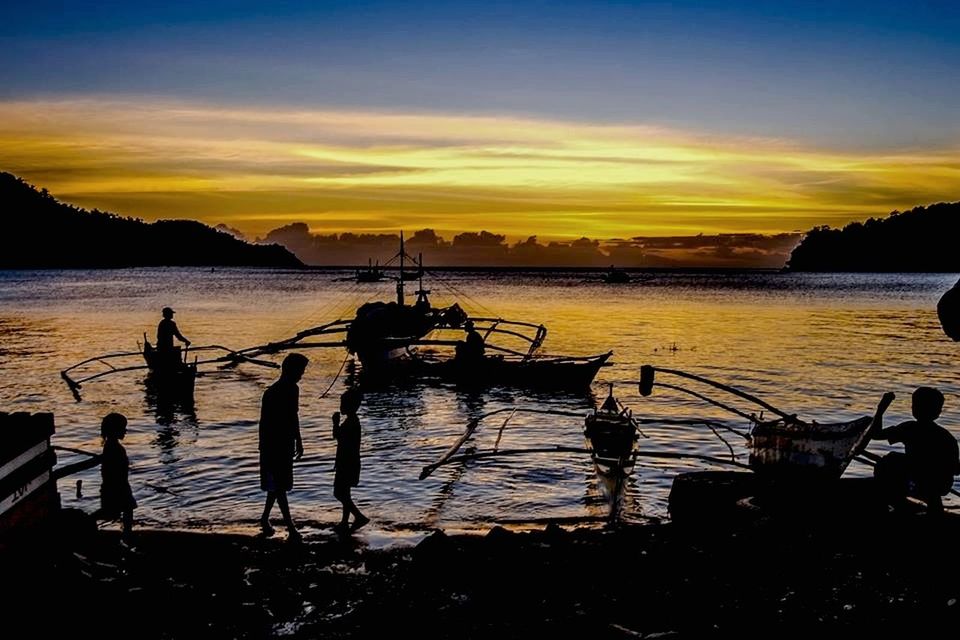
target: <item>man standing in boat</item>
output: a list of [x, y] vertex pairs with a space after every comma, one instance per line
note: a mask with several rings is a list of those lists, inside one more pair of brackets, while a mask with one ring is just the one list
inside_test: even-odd
[[171, 307], [163, 307], [162, 312], [163, 318], [158, 325], [157, 330], [157, 350], [169, 357], [175, 355], [176, 359], [179, 360], [179, 354], [174, 345], [174, 337], [183, 343], [187, 348], [192, 343], [182, 335], [173, 319], [175, 312]]

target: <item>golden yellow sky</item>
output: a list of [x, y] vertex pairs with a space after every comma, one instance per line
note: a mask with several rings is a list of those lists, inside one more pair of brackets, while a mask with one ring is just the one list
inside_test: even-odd
[[838, 224], [920, 204], [960, 199], [960, 144], [938, 149], [850, 150], [815, 148], [789, 140], [708, 134], [637, 125], [605, 125], [533, 118], [480, 116], [443, 113], [381, 113], [369, 111], [242, 108], [183, 102], [90, 98], [65, 100], [0, 102], [0, 169], [14, 173], [68, 202], [150, 219], [180, 217], [233, 226], [252, 236], [293, 221], [306, 221], [314, 232], [410, 230], [431, 227], [448, 236], [460, 231], [486, 229], [517, 238], [535, 234], [543, 238], [593, 237], [598, 238], [705, 233], [794, 231], [820, 224]]

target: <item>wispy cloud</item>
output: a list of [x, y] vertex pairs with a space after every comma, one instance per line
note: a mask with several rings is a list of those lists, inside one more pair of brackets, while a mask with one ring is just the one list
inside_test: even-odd
[[486, 228], [517, 237], [535, 233], [543, 237], [622, 237], [669, 234], [791, 231], [822, 223], [837, 224], [914, 205], [957, 198], [960, 193], [960, 144], [941, 148], [858, 151], [810, 147], [791, 140], [714, 135], [641, 125], [607, 125], [533, 118], [476, 116], [458, 114], [250, 108], [142, 99], [86, 98], [82, 99], [0, 102], [0, 168], [19, 174], [68, 201], [145, 217], [191, 217], [214, 223], [225, 222], [257, 235], [288, 221], [305, 221], [317, 232], [390, 230], [427, 227], [450, 232]]

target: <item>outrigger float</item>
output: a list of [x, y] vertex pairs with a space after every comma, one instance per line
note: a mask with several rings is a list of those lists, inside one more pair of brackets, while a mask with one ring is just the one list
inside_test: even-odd
[[[344, 348], [361, 363], [361, 384], [417, 379], [434, 380], [476, 386], [518, 386], [557, 390], [586, 391], [601, 368], [607, 365], [613, 351], [590, 356], [547, 356], [539, 353], [547, 334], [545, 325], [490, 316], [471, 318], [457, 303], [444, 307], [433, 307], [423, 284], [423, 257], [414, 258], [405, 253], [402, 233], [400, 251], [386, 265], [399, 261], [395, 301], [366, 303], [360, 306], [352, 319], [339, 319], [303, 330], [286, 339], [241, 349], [233, 349], [220, 345], [195, 346], [188, 351], [195, 359], [189, 364], [187, 351], [175, 358], [162, 356], [147, 341], [135, 352], [113, 353], [89, 358], [62, 371], [61, 375], [76, 396], [84, 383], [121, 372], [148, 370], [179, 389], [192, 388], [200, 366], [217, 364], [226, 367], [249, 364], [277, 368], [277, 363], [262, 358], [286, 351], [322, 348]], [[484, 339], [485, 356], [466, 362], [449, 352], [463, 343], [463, 331], [469, 320]], [[411, 274], [405, 270], [406, 259], [412, 261], [419, 284], [413, 305], [406, 302], [405, 285]], [[514, 348], [491, 342], [492, 337], [506, 338], [520, 344]], [[143, 358], [147, 364], [132, 364], [130, 358]], [[212, 356], [200, 360], [197, 354]], [[446, 285], [456, 294], [456, 287]]]

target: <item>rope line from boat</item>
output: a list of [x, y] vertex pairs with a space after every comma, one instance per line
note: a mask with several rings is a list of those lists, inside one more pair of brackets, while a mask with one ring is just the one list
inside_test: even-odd
[[493, 449], [495, 451], [497, 451], [502, 438], [502, 436], [508, 423], [513, 417], [516, 413], [517, 409], [515, 408], [510, 413], [504, 420], [499, 430]]
[[351, 354], [348, 353], [344, 358], [337, 372], [333, 378], [326, 390], [318, 397], [322, 399], [326, 397], [333, 387], [339, 378], [347, 362], [351, 358]]

